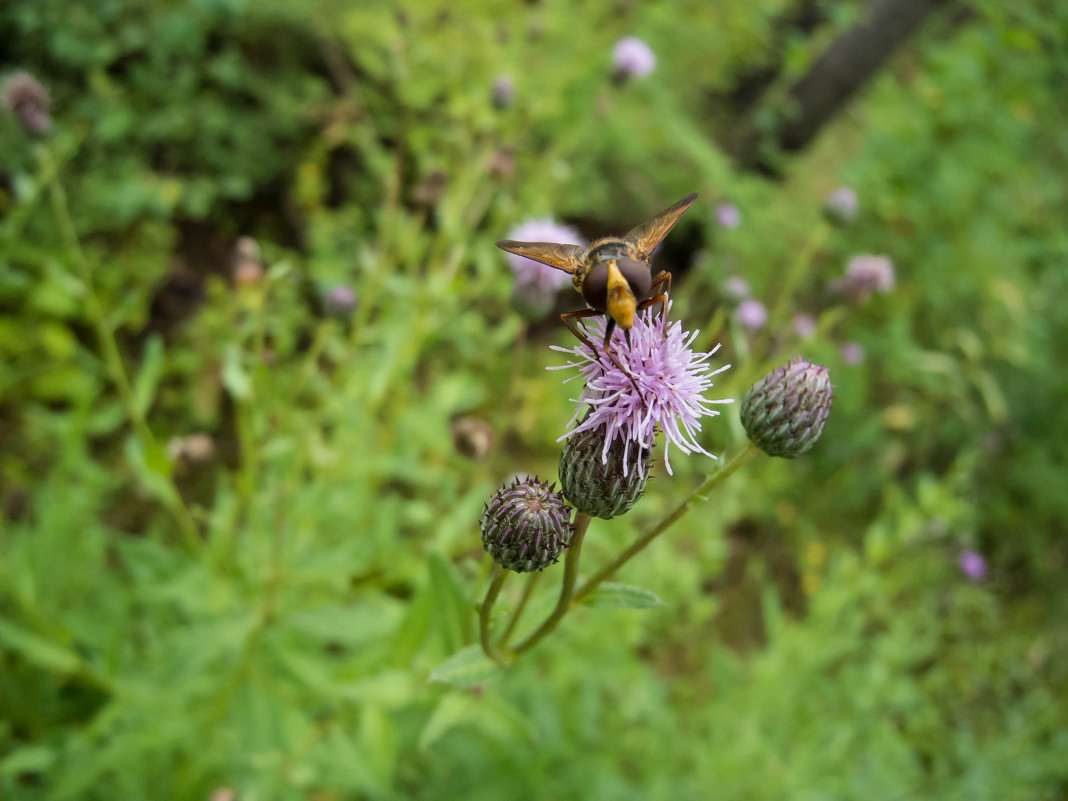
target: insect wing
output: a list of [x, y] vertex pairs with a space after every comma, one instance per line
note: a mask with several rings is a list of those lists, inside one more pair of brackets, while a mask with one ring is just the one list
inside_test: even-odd
[[678, 222], [681, 217], [695, 201], [698, 196], [696, 192], [687, 196], [642, 225], [635, 228], [626, 235], [625, 239], [635, 245], [642, 259], [647, 259], [658, 244], [662, 241]]
[[537, 242], [522, 242], [511, 240], [496, 241], [496, 246], [504, 250], [536, 261], [564, 271], [573, 275], [580, 263], [580, 258], [586, 248], [578, 245]]

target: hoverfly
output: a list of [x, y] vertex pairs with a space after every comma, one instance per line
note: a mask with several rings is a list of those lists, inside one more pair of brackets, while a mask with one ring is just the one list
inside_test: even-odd
[[586, 248], [577, 245], [503, 240], [496, 242], [496, 246], [506, 251], [543, 263], [571, 274], [575, 288], [582, 296], [589, 308], [561, 314], [561, 318], [572, 333], [595, 352], [593, 345], [574, 321], [603, 314], [608, 317], [603, 345], [605, 353], [617, 368], [627, 373], [609, 349], [610, 341], [616, 327], [622, 329], [629, 345], [629, 333], [637, 313], [658, 303], [664, 303], [664, 313], [672, 275], [663, 269], [653, 277], [648, 261], [653, 250], [667, 235], [697, 198], [697, 193], [692, 193], [622, 237], [607, 237], [599, 239]]

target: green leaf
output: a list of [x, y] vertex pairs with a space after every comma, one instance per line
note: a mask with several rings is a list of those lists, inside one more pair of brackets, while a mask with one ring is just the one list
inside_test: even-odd
[[0, 769], [0, 776], [10, 777], [25, 773], [42, 773], [48, 770], [55, 763], [57, 755], [53, 749], [45, 746], [28, 746], [10, 752], [4, 759]]
[[80, 662], [78, 656], [61, 646], [36, 634], [27, 631], [7, 621], [0, 619], [0, 643], [21, 655], [29, 661], [45, 669], [60, 673], [72, 673], [78, 670]]
[[499, 676], [501, 667], [487, 657], [479, 645], [471, 645], [459, 651], [432, 670], [429, 676], [430, 681], [443, 683], [462, 688], [468, 688], [487, 683]]
[[142, 415], [146, 414], [154, 401], [163, 372], [165, 360], [165, 354], [163, 340], [161, 336], [154, 334], [146, 342], [140, 370], [135, 379], [133, 389], [135, 406]]
[[644, 609], [659, 606], [663, 604], [657, 595], [648, 590], [628, 585], [616, 583], [603, 583], [584, 600], [585, 604], [593, 608], [614, 609]]
[[244, 400], [252, 396], [252, 384], [249, 376], [242, 364], [242, 354], [238, 346], [231, 344], [225, 350], [221, 376], [223, 384], [233, 397]]
[[433, 552], [428, 556], [430, 580], [436, 612], [442, 623], [442, 631], [446, 641], [446, 649], [453, 652], [471, 641], [472, 635], [473, 607], [468, 598], [464, 587], [451, 564], [447, 562], [441, 554]]

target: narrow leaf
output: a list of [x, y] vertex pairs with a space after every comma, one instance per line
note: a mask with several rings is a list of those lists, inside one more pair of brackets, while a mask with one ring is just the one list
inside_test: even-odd
[[480, 646], [472, 645], [459, 651], [431, 671], [429, 681], [439, 682], [462, 688], [467, 688], [483, 684], [495, 678], [500, 673], [500, 667], [485, 655]]
[[605, 583], [600, 586], [584, 600], [585, 604], [593, 608], [614, 609], [643, 609], [659, 606], [663, 603], [658, 596], [648, 590], [628, 585], [616, 583]]
[[135, 405], [142, 415], [146, 414], [154, 401], [163, 372], [165, 360], [164, 346], [162, 337], [157, 334], [151, 336], [146, 343], [140, 369], [135, 379], [133, 388], [134, 400]]

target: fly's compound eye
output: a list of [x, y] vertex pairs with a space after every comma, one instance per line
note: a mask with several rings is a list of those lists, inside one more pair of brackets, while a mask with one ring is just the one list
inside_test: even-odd
[[642, 262], [627, 258], [621, 258], [617, 260], [617, 266], [629, 285], [638, 303], [648, 299], [651, 290], [652, 278], [649, 266]]
[[583, 281], [582, 290], [583, 298], [590, 307], [598, 311], [604, 312], [607, 308], [607, 289], [609, 272], [607, 263], [601, 262], [590, 268]]

